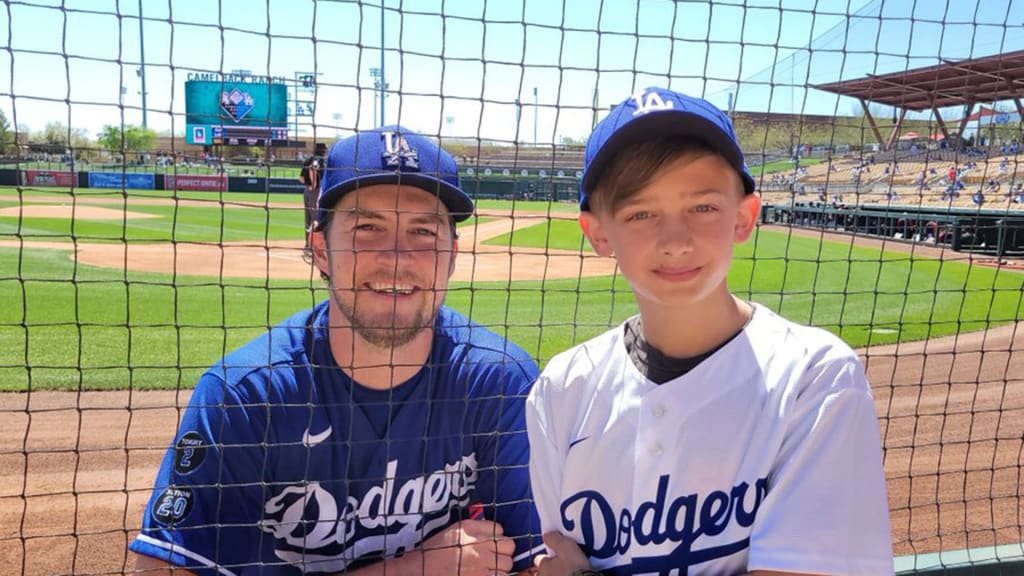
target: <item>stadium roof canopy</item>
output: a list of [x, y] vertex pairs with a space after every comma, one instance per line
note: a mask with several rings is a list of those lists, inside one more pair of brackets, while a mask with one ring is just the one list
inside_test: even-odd
[[1015, 99], [1024, 96], [1024, 50], [1015, 52], [959, 61], [944, 60], [943, 64], [882, 75], [869, 75], [863, 78], [813, 86], [818, 89], [903, 109], [917, 111], [983, 102], [995, 102]]
[[[855, 98], [860, 101], [880, 143], [890, 148], [907, 111], [932, 110], [945, 137], [950, 136], [937, 109], [954, 106], [965, 106], [965, 112], [957, 136], [961, 136], [975, 104], [1013, 100], [1019, 114], [1024, 115], [1021, 99], [1024, 95], [1024, 50], [1014, 52], [958, 61], [945, 60], [939, 65], [881, 75], [869, 75], [863, 78], [812, 86], [817, 89]], [[883, 142], [868, 108], [868, 103], [878, 103], [899, 108], [901, 112], [893, 132], [887, 142]]]

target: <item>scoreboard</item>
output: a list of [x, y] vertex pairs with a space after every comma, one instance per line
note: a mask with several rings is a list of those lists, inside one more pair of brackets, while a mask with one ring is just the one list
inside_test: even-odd
[[234, 145], [261, 146], [287, 141], [288, 137], [288, 127], [233, 126], [215, 125], [211, 127], [213, 144]]
[[224, 76], [219, 79], [205, 79], [200, 80], [190, 80], [185, 83], [186, 123], [186, 142], [190, 144], [209, 145], [216, 144], [250, 146], [261, 146], [286, 142], [288, 138], [288, 90], [286, 85], [275, 78]]

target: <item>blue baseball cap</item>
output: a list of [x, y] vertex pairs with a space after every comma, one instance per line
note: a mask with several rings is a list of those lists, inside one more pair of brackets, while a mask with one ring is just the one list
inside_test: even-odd
[[417, 187], [436, 195], [445, 205], [455, 222], [468, 219], [474, 211], [474, 203], [461, 188], [457, 165], [453, 157], [430, 139], [397, 125], [392, 125], [361, 132], [334, 143], [328, 152], [321, 181], [317, 207], [317, 222], [322, 223], [329, 216], [330, 210], [345, 194], [358, 188], [380, 184], [398, 184]]
[[741, 176], [746, 194], [755, 190], [755, 183], [747, 168], [730, 120], [721, 110], [705, 100], [658, 87], [650, 87], [637, 92], [618, 105], [596, 127], [588, 140], [585, 152], [585, 164], [580, 189], [580, 209], [589, 211], [589, 197], [608, 162], [624, 149], [653, 138], [676, 135], [702, 141], [726, 159]]

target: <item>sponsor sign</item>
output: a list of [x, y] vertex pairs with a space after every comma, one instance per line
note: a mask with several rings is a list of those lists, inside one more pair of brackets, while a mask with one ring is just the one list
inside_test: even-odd
[[164, 189], [171, 190], [202, 191], [222, 191], [227, 190], [227, 176], [205, 175], [164, 175]]
[[70, 187], [75, 185], [75, 176], [73, 172], [57, 171], [33, 170], [22, 170], [23, 185], [32, 186]]
[[89, 172], [89, 188], [139, 189], [155, 189], [155, 179], [154, 174], [148, 173], [93, 172]]

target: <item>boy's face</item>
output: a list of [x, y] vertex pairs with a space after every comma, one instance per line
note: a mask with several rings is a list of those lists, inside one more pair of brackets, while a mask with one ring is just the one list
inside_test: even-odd
[[752, 232], [760, 212], [760, 199], [754, 194], [744, 194], [739, 174], [717, 153], [697, 156], [686, 156], [664, 166], [647, 185], [612, 213], [582, 212], [579, 223], [598, 255], [615, 257], [619, 267], [631, 286], [640, 304], [648, 303], [658, 306], [690, 306], [729, 291], [725, 282], [733, 253], [733, 245], [747, 240]]
[[409, 342], [426, 328], [430, 328], [443, 301], [449, 278], [453, 271], [457, 247], [447, 208], [435, 195], [415, 187], [391, 185], [369, 186], [347, 193], [335, 204], [331, 222], [326, 235], [321, 232], [312, 234], [315, 264], [330, 277], [331, 299], [357, 333], [370, 343], [383, 347], [400, 346]]

